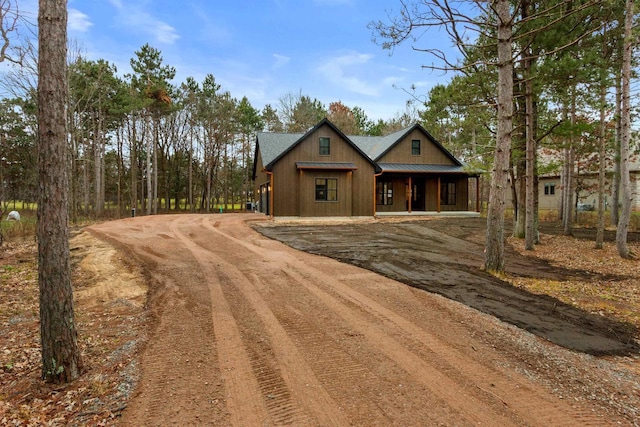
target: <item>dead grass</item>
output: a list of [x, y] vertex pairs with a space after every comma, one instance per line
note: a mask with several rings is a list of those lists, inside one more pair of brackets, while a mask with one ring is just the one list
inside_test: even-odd
[[[605, 243], [603, 249], [597, 250], [594, 242], [563, 236], [543, 234], [539, 245], [532, 251], [524, 251], [524, 240], [509, 237], [508, 242], [522, 255], [546, 260], [556, 266], [593, 274], [594, 278], [589, 280], [554, 281], [550, 280], [520, 278], [507, 275], [506, 279], [514, 285], [538, 294], [546, 294], [594, 314], [612, 317], [640, 328], [640, 260], [636, 259], [631, 260], [623, 259], [618, 255], [615, 243]], [[634, 253], [640, 254], [640, 244], [636, 243], [628, 245]]]
[[[144, 313], [140, 304], [131, 304], [123, 300], [102, 300], [97, 305], [88, 301], [76, 300], [76, 321], [78, 325], [79, 339], [85, 370], [81, 377], [70, 385], [60, 386], [43, 383], [40, 378], [41, 356], [39, 338], [39, 322], [36, 245], [33, 239], [14, 239], [2, 247], [0, 254], [0, 425], [40, 426], [45, 425], [115, 425], [119, 414], [128, 399], [136, 380], [136, 355], [143, 335]], [[88, 255], [77, 248], [71, 252], [74, 269], [73, 287], [75, 292], [95, 286], [96, 278], [92, 272], [79, 268], [79, 262]], [[111, 259], [110, 263], [119, 264], [119, 259]]]

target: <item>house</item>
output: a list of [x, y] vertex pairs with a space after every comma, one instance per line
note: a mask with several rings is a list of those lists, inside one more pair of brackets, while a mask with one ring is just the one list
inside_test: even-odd
[[463, 164], [456, 159], [421, 126], [417, 124], [384, 137], [360, 136], [345, 136], [330, 120], [324, 119], [305, 134], [261, 133], [257, 135], [253, 175], [258, 210], [268, 215], [280, 217], [318, 217], [329, 216], [352, 217], [367, 217], [379, 214], [420, 211], [469, 211], [469, 177], [476, 177], [476, 193], [478, 186], [478, 174], [467, 172]]
[[[574, 175], [574, 188], [573, 203], [580, 210], [596, 210], [598, 205], [598, 184], [599, 178], [597, 172], [589, 171], [582, 171]], [[559, 173], [548, 173], [539, 177], [538, 192], [539, 190], [539, 209], [544, 210], [560, 210], [562, 203], [562, 192], [564, 188], [564, 183]], [[636, 157], [629, 162], [629, 172], [631, 188], [632, 210], [640, 210], [640, 160]], [[613, 176], [613, 166], [607, 168], [605, 180], [605, 207], [608, 211], [610, 207]]]

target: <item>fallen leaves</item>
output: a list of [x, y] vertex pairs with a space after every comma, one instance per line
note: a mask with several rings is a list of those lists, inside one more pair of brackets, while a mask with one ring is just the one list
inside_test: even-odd
[[[573, 270], [580, 273], [570, 280], [557, 281], [517, 277], [507, 275], [506, 279], [514, 285], [528, 290], [534, 293], [550, 295], [562, 301], [592, 313], [616, 318], [640, 329], [640, 261], [636, 259], [624, 259], [619, 256], [614, 242], [605, 242], [603, 249], [596, 249], [593, 241], [576, 239], [570, 236], [542, 234], [540, 244], [536, 245], [534, 251], [525, 251], [523, 240], [510, 237], [507, 242], [519, 253], [524, 256], [540, 258], [559, 268]], [[630, 243], [629, 248], [636, 253], [640, 253], [640, 243]], [[580, 279], [585, 273], [591, 274], [590, 280]]]
[[[128, 304], [121, 301], [104, 301], [96, 305], [91, 301], [76, 301], [76, 319], [79, 331], [79, 343], [85, 368], [83, 375], [73, 383], [61, 386], [42, 383], [40, 378], [41, 358], [39, 339], [39, 321], [36, 246], [33, 241], [12, 241], [3, 245], [0, 263], [0, 425], [40, 426], [45, 425], [114, 425], [137, 381], [137, 372], [135, 358], [143, 337], [144, 313], [139, 304]], [[103, 244], [94, 239], [81, 251], [72, 251], [74, 289], [92, 287], [96, 282], [94, 275], [79, 268], [80, 260]], [[121, 265], [118, 260], [107, 260], [129, 275], [131, 268]]]

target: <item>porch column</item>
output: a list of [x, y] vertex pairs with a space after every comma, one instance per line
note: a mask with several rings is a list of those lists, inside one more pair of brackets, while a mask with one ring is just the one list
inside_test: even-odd
[[377, 195], [377, 178], [383, 173], [374, 173], [373, 184], [373, 214], [374, 218], [376, 216], [377, 208], [377, 199], [376, 201]]
[[412, 178], [413, 177], [409, 176], [408, 190], [407, 194], [408, 200], [408, 213], [411, 213], [412, 206], [412, 191], [413, 193], [412, 184]]
[[480, 183], [480, 176], [479, 174], [476, 178], [476, 212], [480, 213], [480, 186], [479, 181]]
[[[298, 198], [297, 203], [297, 212], [298, 216], [305, 216], [303, 215], [307, 212], [304, 212], [304, 203], [301, 189], [303, 188], [303, 176], [304, 172], [302, 169], [298, 169], [298, 173], [297, 180], [298, 180], [297, 187], [298, 188], [297, 195]], [[314, 189], [315, 191], [315, 186]]]
[[437, 206], [437, 212], [440, 213], [441, 209], [440, 201], [441, 199], [441, 178], [442, 177], [438, 176], [437, 189], [437, 200], [436, 198]]
[[269, 213], [271, 217], [274, 217], [274, 210], [273, 212], [274, 206], [274, 177], [272, 172], [267, 172], [270, 178], [270, 189], [268, 197], [269, 209]]

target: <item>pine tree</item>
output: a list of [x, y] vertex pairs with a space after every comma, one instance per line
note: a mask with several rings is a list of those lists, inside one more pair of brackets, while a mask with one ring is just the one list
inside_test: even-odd
[[82, 368], [74, 314], [69, 247], [68, 205], [67, 140], [67, 123], [65, 115], [68, 89], [66, 72], [67, 32], [67, 0], [40, 0], [38, 17], [39, 27], [39, 73], [38, 88], [39, 130], [38, 159], [39, 181], [38, 216], [38, 278], [40, 290], [40, 312], [42, 359], [42, 376], [47, 382], [70, 382], [79, 376]]

